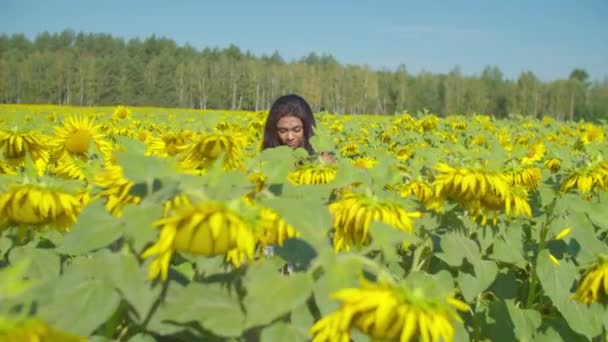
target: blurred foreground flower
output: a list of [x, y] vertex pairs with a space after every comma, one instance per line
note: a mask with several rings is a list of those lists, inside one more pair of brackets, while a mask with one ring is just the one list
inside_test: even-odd
[[160, 228], [160, 235], [157, 242], [142, 253], [143, 258], [155, 257], [149, 268], [149, 278], [153, 279], [160, 276], [163, 281], [167, 279], [169, 264], [174, 251], [180, 251], [199, 255], [210, 256], [222, 255], [232, 250], [236, 250], [244, 254], [248, 259], [252, 260], [255, 246], [255, 239], [251, 228], [238, 214], [221, 203], [211, 202], [204, 202], [195, 205], [187, 204], [174, 209], [173, 213], [155, 222], [155, 226]]
[[377, 283], [370, 282], [362, 278], [360, 288], [350, 288], [341, 290], [333, 294], [332, 298], [340, 300], [342, 304], [339, 309], [317, 321], [310, 331], [313, 336], [312, 342], [333, 341], [349, 341], [352, 328], [356, 328], [374, 340], [409, 341], [452, 341], [454, 333], [453, 320], [462, 321], [455, 310], [465, 311], [469, 310], [468, 305], [453, 297], [439, 298], [427, 295], [422, 288], [409, 289], [405, 286], [388, 281], [381, 281]]
[[110, 165], [100, 174], [96, 177], [94, 181], [96, 185], [102, 188], [101, 196], [106, 198], [106, 210], [116, 216], [121, 216], [122, 208], [128, 203], [136, 204], [140, 202], [140, 197], [130, 194], [130, 190], [134, 183], [124, 177], [122, 167], [118, 165]]
[[184, 147], [183, 158], [182, 156], [181, 167], [185, 170], [202, 169], [206, 168], [219, 158], [223, 158], [223, 168], [232, 170], [242, 168], [243, 164], [243, 154], [242, 150], [245, 142], [245, 137], [238, 135], [227, 135], [219, 133], [202, 136], [192, 143]]
[[26, 321], [15, 324], [0, 317], [0, 341], [7, 342], [43, 342], [82, 342], [87, 341], [87, 339], [76, 336], [60, 331], [54, 329], [42, 321], [35, 319], [30, 319]]
[[608, 260], [600, 257], [600, 261], [591, 267], [585, 275], [583, 280], [582, 280], [573, 296], [574, 299], [582, 303], [589, 304], [604, 301], [604, 302], [608, 301]]
[[531, 209], [527, 199], [527, 188], [510, 183], [523, 182], [531, 185], [535, 185], [536, 171], [508, 176], [502, 173], [485, 171], [480, 168], [456, 168], [439, 162], [436, 169], [440, 172], [433, 183], [437, 197], [455, 200], [468, 210], [473, 217], [482, 217], [482, 224], [486, 223], [489, 216], [494, 215], [494, 222], [498, 212], [503, 212], [507, 217], [514, 216], [532, 216]]
[[67, 231], [72, 224], [76, 222], [76, 218], [82, 207], [81, 201], [78, 196], [42, 185], [24, 184], [20, 185], [12, 185], [4, 192], [0, 194], [0, 228], [4, 228], [12, 225], [18, 226], [21, 230], [30, 227], [41, 227], [47, 225], [51, 226], [61, 231]]
[[[3, 172], [8, 173], [14, 171], [14, 168], [23, 166], [25, 161], [25, 157], [29, 155], [35, 166], [38, 174], [41, 175], [49, 162], [50, 154], [47, 142], [45, 142], [46, 137], [40, 133], [34, 132], [24, 132], [15, 130], [7, 131], [0, 130], [0, 149], [4, 149], [3, 155], [13, 171]], [[9, 169], [8, 164], [5, 168]]]
[[292, 172], [287, 176], [290, 182], [296, 185], [303, 185], [326, 184], [334, 180], [337, 170], [335, 166], [327, 165], [309, 165]]
[[369, 228], [372, 221], [379, 221], [395, 227], [408, 233], [412, 233], [413, 227], [412, 218], [420, 217], [420, 212], [406, 212], [399, 204], [384, 200], [380, 200], [356, 193], [347, 193], [339, 200], [330, 204], [328, 208], [333, 217], [333, 227], [335, 231], [333, 238], [334, 250], [338, 251], [345, 250], [349, 250], [353, 247], [359, 247], [367, 245], [370, 239]]

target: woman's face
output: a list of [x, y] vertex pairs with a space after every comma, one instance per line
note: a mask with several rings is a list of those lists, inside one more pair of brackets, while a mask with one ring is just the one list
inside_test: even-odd
[[281, 118], [277, 123], [277, 130], [279, 138], [282, 144], [287, 145], [293, 148], [301, 147], [304, 139], [304, 130], [303, 123], [301, 119], [295, 116], [288, 115]]

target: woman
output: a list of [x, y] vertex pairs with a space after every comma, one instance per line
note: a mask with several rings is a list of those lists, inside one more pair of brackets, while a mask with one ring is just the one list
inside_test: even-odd
[[[310, 156], [315, 153], [310, 143], [310, 138], [314, 135], [313, 128], [316, 124], [311, 108], [303, 98], [294, 94], [280, 96], [273, 104], [270, 109], [265, 125], [264, 131], [263, 150], [283, 145], [285, 145], [295, 148], [301, 147], [307, 150]], [[336, 161], [326, 152], [322, 152], [321, 155], [324, 161], [331, 163]]]

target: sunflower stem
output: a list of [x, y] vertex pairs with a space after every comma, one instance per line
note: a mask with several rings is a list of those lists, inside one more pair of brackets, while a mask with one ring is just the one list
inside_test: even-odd
[[[548, 227], [553, 218], [552, 217], [553, 209], [547, 215], [547, 220], [542, 226], [539, 238], [539, 247], [534, 257], [533, 263], [531, 265], [531, 278], [530, 285], [526, 302], [526, 308], [531, 308], [533, 304], [536, 297], [536, 289], [538, 281], [536, 270], [536, 265], [538, 260], [538, 256], [546, 247], [546, 239], [549, 231]], [[553, 205], [551, 209], [555, 208]]]
[[480, 341], [481, 339], [481, 323], [480, 319], [479, 314], [477, 310], [480, 306], [481, 298], [481, 294], [482, 293], [478, 294], [475, 300], [475, 312], [473, 312], [473, 317], [472, 315], [473, 323], [473, 332], [472, 340], [475, 341]]

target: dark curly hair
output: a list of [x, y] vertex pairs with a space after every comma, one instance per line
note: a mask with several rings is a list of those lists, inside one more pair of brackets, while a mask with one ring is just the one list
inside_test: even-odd
[[313, 129], [316, 125], [315, 119], [311, 109], [307, 102], [300, 96], [294, 94], [290, 94], [279, 97], [271, 107], [265, 123], [264, 132], [264, 138], [262, 146], [262, 150], [283, 145], [279, 138], [277, 124], [280, 119], [286, 116], [292, 116], [300, 118], [303, 124], [304, 135], [303, 146], [311, 156], [314, 152], [309, 140], [314, 134]]

